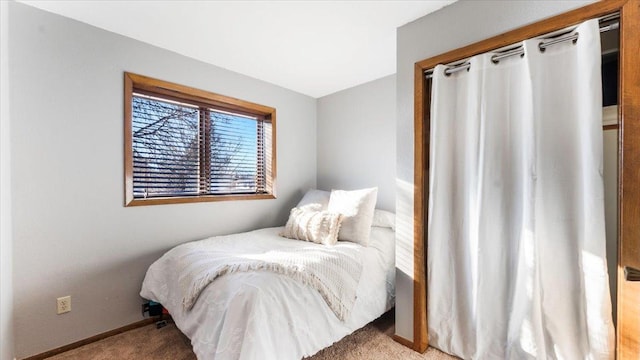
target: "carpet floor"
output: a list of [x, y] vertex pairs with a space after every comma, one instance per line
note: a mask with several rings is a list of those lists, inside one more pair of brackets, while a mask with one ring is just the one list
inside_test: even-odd
[[[162, 360], [195, 360], [196, 356], [192, 351], [189, 340], [171, 323], [160, 329], [156, 329], [154, 325], [150, 325], [119, 334], [49, 358], [59, 360], [91, 359], [96, 360], [127, 359], [143, 360], [147, 359]], [[347, 336], [330, 347], [323, 350], [304, 360], [333, 360], [337, 359], [350, 360], [392, 359], [413, 360], [452, 360], [457, 358], [441, 352], [433, 348], [429, 348], [424, 354], [417, 353], [396, 342], [392, 338], [394, 331], [394, 312], [390, 311], [363, 328]]]

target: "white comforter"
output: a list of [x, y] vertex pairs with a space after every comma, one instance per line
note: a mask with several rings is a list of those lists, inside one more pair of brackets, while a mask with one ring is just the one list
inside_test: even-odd
[[238, 272], [268, 271], [284, 275], [303, 284], [309, 285], [319, 292], [328, 305], [340, 320], [346, 320], [355, 302], [357, 288], [362, 270], [362, 258], [358, 248], [350, 246], [299, 246], [274, 250], [235, 248], [231, 249], [226, 245], [228, 237], [214, 237], [209, 239], [185, 244], [174, 249], [168, 258], [177, 262], [166, 264], [170, 266], [177, 266], [180, 275], [179, 279], [185, 309], [189, 310], [194, 304], [204, 288], [221, 276]]
[[[194, 351], [199, 359], [298, 359], [315, 353], [370, 322], [392, 307], [394, 303], [395, 254], [394, 234], [391, 229], [373, 227], [369, 247], [347, 242], [339, 242], [335, 247], [355, 250], [362, 258], [363, 268], [356, 294], [356, 302], [348, 318], [344, 321], [339, 320], [316, 290], [288, 277], [270, 272], [246, 272], [227, 274], [218, 278], [203, 290], [193, 307], [187, 311], [182, 305], [183, 296], [179, 282], [179, 274], [175, 266], [175, 248], [167, 253], [150, 267], [143, 283], [141, 296], [162, 303], [169, 311], [179, 329], [191, 339]], [[325, 246], [307, 242], [282, 238], [278, 234], [282, 228], [268, 228], [251, 232], [218, 237], [216, 241], [227, 250], [256, 252], [256, 249], [271, 250]]]

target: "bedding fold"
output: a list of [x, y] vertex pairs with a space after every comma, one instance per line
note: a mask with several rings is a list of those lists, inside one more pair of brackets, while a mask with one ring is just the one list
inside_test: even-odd
[[231, 249], [224, 251], [216, 249], [215, 243], [206, 243], [176, 258], [179, 275], [179, 285], [183, 294], [182, 303], [185, 310], [189, 310], [193, 307], [202, 291], [216, 279], [226, 274], [241, 272], [257, 272], [262, 271], [276, 273], [288, 277], [313, 288], [318, 292], [338, 319], [345, 322], [356, 300], [356, 293], [362, 272], [362, 260], [357, 248], [338, 248], [312, 244], [306, 247], [289, 249], [271, 250], [260, 252], [235, 251]]

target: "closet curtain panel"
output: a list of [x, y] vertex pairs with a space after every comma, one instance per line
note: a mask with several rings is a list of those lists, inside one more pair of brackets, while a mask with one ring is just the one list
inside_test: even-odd
[[574, 44], [570, 41], [550, 46], [543, 53], [538, 47], [540, 39], [523, 41], [525, 55], [506, 58], [494, 64], [489, 53], [470, 58], [470, 70], [445, 75], [446, 66], [440, 65], [434, 69], [432, 90], [427, 264], [429, 341], [432, 346], [465, 359], [613, 359], [614, 338], [605, 251], [602, 136], [602, 108], [599, 29], [597, 19], [578, 25], [579, 40]]

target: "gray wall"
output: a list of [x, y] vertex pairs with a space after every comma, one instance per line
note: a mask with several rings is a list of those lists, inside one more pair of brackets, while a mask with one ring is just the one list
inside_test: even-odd
[[8, 360], [13, 359], [13, 298], [12, 275], [12, 255], [11, 204], [10, 170], [10, 131], [9, 114], [8, 43], [8, 3], [0, 0], [0, 113], [0, 237], [0, 360]]
[[[10, 38], [11, 145], [13, 210], [15, 356], [25, 357], [141, 320], [139, 291], [147, 267], [164, 252], [176, 244], [209, 236], [284, 224], [290, 207], [298, 201], [305, 189], [316, 187], [316, 99], [306, 96], [56, 15], [17, 3], [10, 3]], [[123, 181], [123, 71], [129, 71], [274, 107], [277, 111], [277, 200], [265, 200], [148, 206], [125, 208]], [[56, 297], [72, 295], [72, 312], [56, 316]]]
[[374, 81], [329, 95], [318, 99], [317, 145], [318, 187], [325, 190], [338, 189], [354, 189], [377, 186], [379, 190], [377, 207], [395, 212], [395, 74]]
[[593, 1], [466, 1], [462, 0], [399, 28], [397, 34], [397, 160], [397, 200], [396, 209], [397, 213], [396, 278], [397, 283], [396, 312], [396, 334], [408, 339], [413, 339], [413, 184], [413, 145], [413, 74], [415, 62], [455, 49], [584, 5]]

